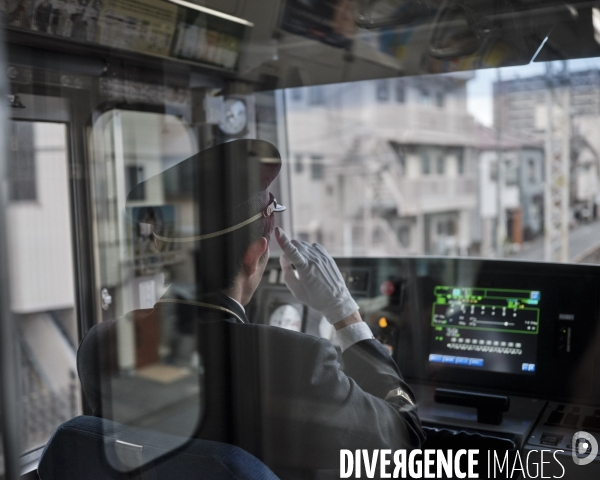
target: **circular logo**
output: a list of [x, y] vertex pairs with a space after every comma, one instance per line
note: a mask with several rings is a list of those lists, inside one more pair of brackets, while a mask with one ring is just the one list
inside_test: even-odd
[[594, 436], [585, 431], [575, 432], [572, 441], [572, 455], [574, 463], [581, 466], [589, 464], [594, 461], [598, 453], [598, 443]]

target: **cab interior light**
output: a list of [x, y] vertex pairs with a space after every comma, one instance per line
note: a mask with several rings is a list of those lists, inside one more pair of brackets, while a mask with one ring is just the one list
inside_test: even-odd
[[198, 5], [194, 3], [183, 0], [167, 0], [172, 3], [188, 8], [192, 9], [211, 15], [215, 16], [250, 27], [254, 27], [253, 23], [241, 18], [218, 11], [204, 6]]
[[600, 8], [596, 7], [595, 7], [593, 8], [592, 9], [592, 21], [594, 32], [594, 38], [597, 43], [600, 44]]

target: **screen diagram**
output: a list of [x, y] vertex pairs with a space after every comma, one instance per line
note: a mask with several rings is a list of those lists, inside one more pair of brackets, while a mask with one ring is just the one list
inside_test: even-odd
[[472, 288], [445, 286], [437, 286], [434, 290], [434, 298], [431, 321], [432, 335], [431, 347], [429, 359], [429, 363], [507, 373], [534, 374], [536, 369], [537, 342], [540, 324], [540, 312], [541, 292], [536, 290], [525, 290], [490, 288]]

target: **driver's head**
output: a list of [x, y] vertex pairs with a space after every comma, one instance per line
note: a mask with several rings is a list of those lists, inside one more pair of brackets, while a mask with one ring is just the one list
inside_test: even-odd
[[244, 297], [248, 300], [260, 280], [268, 258], [268, 240], [274, 226], [274, 214], [286, 208], [277, 203], [269, 187], [280, 171], [281, 159], [276, 148], [268, 142], [257, 140], [237, 140], [210, 148], [191, 157], [137, 185], [128, 195], [127, 204], [137, 223], [151, 229], [163, 262], [171, 265], [166, 268], [166, 282], [196, 286], [199, 291], [244, 288]]

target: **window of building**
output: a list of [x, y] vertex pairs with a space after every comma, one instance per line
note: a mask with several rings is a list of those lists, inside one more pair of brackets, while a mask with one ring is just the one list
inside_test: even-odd
[[295, 156], [294, 169], [295, 173], [299, 174], [303, 172], [304, 168], [303, 158], [302, 155], [298, 154]]
[[9, 197], [10, 201], [37, 201], [36, 167], [36, 154], [35, 149], [34, 126], [33, 122], [22, 122], [14, 121], [10, 123], [10, 152], [8, 163]]
[[387, 80], [381, 80], [377, 82], [376, 87], [376, 94], [377, 100], [382, 102], [384, 101], [388, 101], [389, 99], [389, 85]]
[[125, 175], [127, 186], [127, 191], [131, 192], [130, 199], [133, 200], [145, 200], [145, 190], [144, 185], [134, 191], [134, 187], [145, 180], [143, 174], [145, 169], [141, 166], [134, 165], [132, 166], [125, 166]]
[[431, 172], [431, 162], [429, 156], [425, 154], [421, 156], [421, 173], [424, 175], [429, 175]]
[[438, 235], [443, 236], [452, 236], [456, 235], [456, 224], [455, 220], [451, 219], [442, 219], [437, 222], [437, 231]]
[[447, 224], [446, 228], [448, 236], [455, 236], [457, 232], [457, 224], [455, 220], [451, 219], [447, 221]]
[[324, 90], [322, 86], [315, 86], [310, 88], [309, 89], [309, 104], [314, 105], [321, 105], [325, 104], [325, 97]]
[[292, 100], [297, 101], [301, 101], [303, 97], [303, 93], [302, 88], [293, 88], [291, 92], [291, 94]]
[[446, 235], [446, 223], [442, 220], [441, 220], [437, 222], [437, 234], [441, 236]]
[[463, 175], [465, 172], [465, 161], [461, 154], [458, 158], [457, 170], [459, 175]]
[[436, 105], [441, 108], [444, 107], [445, 101], [445, 96], [443, 92], [437, 92], [436, 95]]
[[493, 162], [491, 163], [490, 164], [490, 181], [496, 182], [498, 179], [498, 166], [497, 162]]
[[445, 159], [443, 156], [439, 156], [437, 159], [436, 166], [436, 170], [437, 174], [442, 175], [444, 174], [445, 170]]
[[20, 389], [22, 416], [20, 427], [22, 452], [29, 452], [45, 444], [58, 425], [81, 413], [81, 400], [76, 372], [77, 324], [75, 305], [75, 293], [73, 251], [70, 234], [72, 225], [69, 171], [68, 167], [69, 155], [66, 123], [14, 121], [8, 124], [9, 143], [8, 174], [10, 199], [16, 201], [7, 210], [10, 227], [7, 232], [8, 249], [11, 265], [6, 273], [9, 277], [11, 292], [10, 307], [14, 314], [20, 352]]
[[398, 156], [398, 160], [399, 170], [400, 175], [405, 175], [406, 173], [406, 157], [403, 153]]
[[404, 85], [400, 82], [397, 82], [395, 91], [396, 97], [396, 102], [399, 103], [405, 103], [405, 89]]
[[505, 162], [505, 180], [507, 186], [514, 186], [518, 184], [518, 164], [515, 162]]
[[405, 247], [409, 247], [410, 245], [410, 227], [406, 225], [403, 225], [399, 227], [398, 232], [398, 237], [401, 244]]
[[432, 99], [429, 91], [424, 89], [425, 90], [421, 90], [419, 98], [419, 103], [423, 105], [431, 105]]
[[537, 180], [536, 170], [535, 165], [535, 160], [531, 158], [528, 161], [528, 174], [529, 182], [534, 184]]
[[324, 178], [324, 172], [323, 157], [321, 156], [313, 155], [311, 158], [312, 161], [311, 166], [311, 178], [314, 180], [320, 180]]

